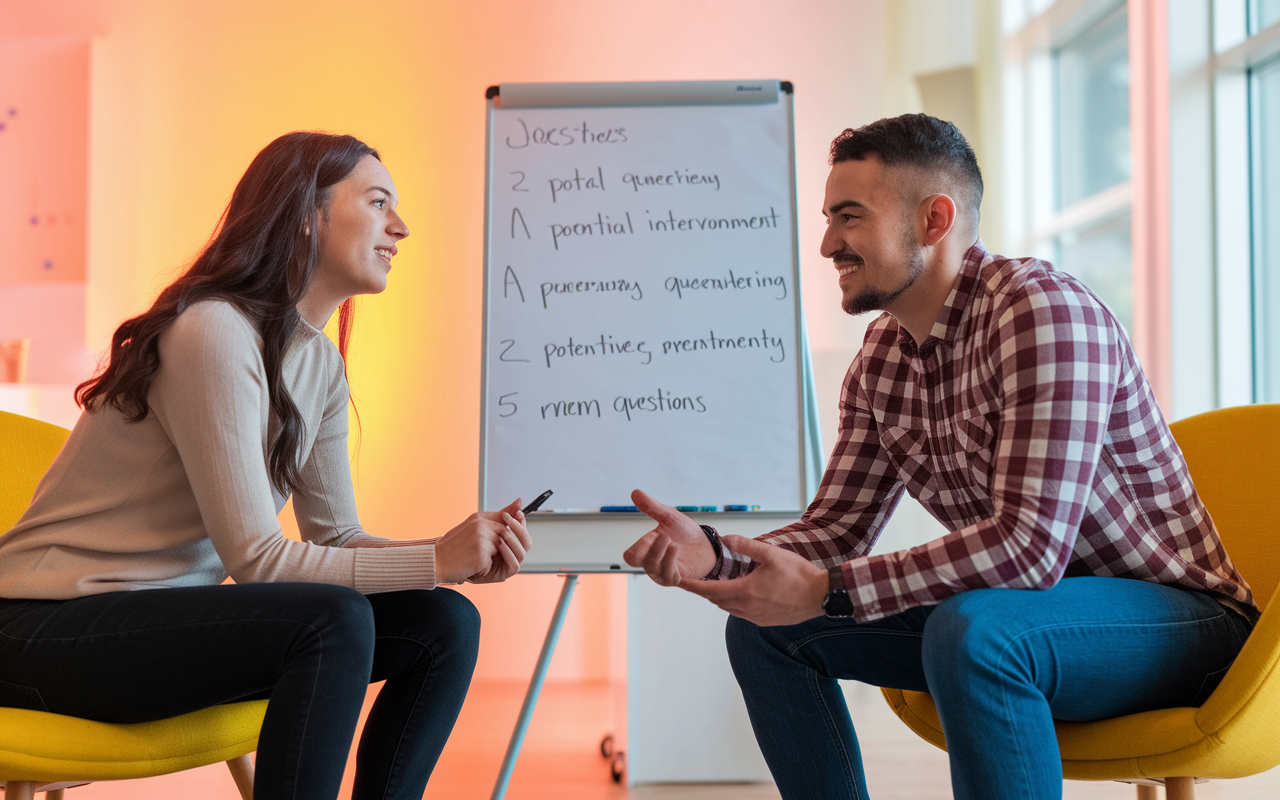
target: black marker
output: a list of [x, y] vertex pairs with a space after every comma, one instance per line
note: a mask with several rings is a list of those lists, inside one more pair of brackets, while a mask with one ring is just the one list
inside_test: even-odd
[[526, 515], [536, 510], [553, 494], [553, 490], [547, 490], [526, 506], [522, 511]]

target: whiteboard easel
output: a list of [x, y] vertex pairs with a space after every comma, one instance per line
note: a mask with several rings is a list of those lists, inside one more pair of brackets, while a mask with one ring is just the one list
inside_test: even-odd
[[765, 513], [698, 515], [731, 532], [752, 536], [796, 518], [816, 487], [823, 459], [800, 295], [791, 85], [777, 80], [649, 83], [505, 84], [487, 91], [484, 321], [480, 508], [552, 487], [558, 495], [549, 506], [583, 512], [532, 516], [528, 524], [537, 544], [521, 570], [567, 576], [491, 798], [503, 798], [580, 572], [635, 572], [622, 561], [622, 552], [649, 527], [645, 516], [594, 513], [602, 505], [628, 505], [630, 488], [642, 487], [672, 505], [760, 505]]

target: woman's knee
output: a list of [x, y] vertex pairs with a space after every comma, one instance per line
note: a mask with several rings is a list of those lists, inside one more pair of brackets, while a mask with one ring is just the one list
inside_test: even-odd
[[367, 675], [372, 663], [376, 634], [373, 611], [365, 596], [351, 588], [321, 583], [274, 584], [288, 601], [288, 614], [277, 604], [276, 609], [279, 620], [292, 620], [295, 627], [294, 641], [290, 649], [291, 657], [304, 658], [317, 657], [330, 664], [343, 664], [343, 672]]
[[373, 612], [366, 597], [358, 591], [347, 587], [324, 584], [310, 584], [308, 594], [303, 600], [303, 607], [310, 609], [316, 622], [340, 631], [345, 635], [371, 641], [374, 633], [374, 621]]
[[432, 590], [410, 590], [370, 596], [380, 636], [391, 636], [418, 641], [438, 657], [448, 653], [455, 653], [474, 661], [478, 651], [482, 618], [475, 606], [465, 595], [447, 588], [438, 587]]
[[457, 648], [472, 652], [477, 652], [481, 628], [481, 617], [477, 607], [464, 595], [451, 589], [437, 588], [431, 591], [438, 596], [439, 604], [438, 612], [447, 635]]

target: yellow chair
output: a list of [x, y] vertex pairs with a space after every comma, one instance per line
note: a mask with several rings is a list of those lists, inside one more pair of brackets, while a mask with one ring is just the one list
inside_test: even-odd
[[[46, 791], [46, 800], [61, 800], [64, 788], [94, 781], [150, 777], [226, 761], [244, 800], [252, 799], [253, 767], [248, 754], [255, 750], [267, 702], [262, 700], [216, 706], [169, 719], [135, 724], [111, 724], [24, 709], [0, 708], [0, 783], [5, 789], [4, 800], [32, 800], [37, 791]], [[25, 417], [0, 411], [0, 534], [12, 526], [30, 503], [36, 485], [68, 437], [68, 430]]]
[[[1088, 723], [1058, 722], [1056, 726], [1065, 778], [1080, 780], [1117, 780], [1138, 784], [1138, 800], [1155, 800], [1157, 784], [1164, 783], [1169, 800], [1192, 800], [1195, 782], [1210, 778], [1239, 778], [1259, 773], [1280, 765], [1280, 604], [1269, 606], [1280, 581], [1280, 520], [1276, 508], [1280, 495], [1280, 404], [1235, 407], [1204, 413], [1170, 426], [1184, 454], [1197, 489], [1215, 521], [1231, 558], [1249, 583], [1264, 614], [1219, 686], [1201, 707], [1164, 709]], [[945, 751], [945, 739], [934, 703], [928, 693], [883, 689], [883, 694], [894, 711], [915, 733]]]

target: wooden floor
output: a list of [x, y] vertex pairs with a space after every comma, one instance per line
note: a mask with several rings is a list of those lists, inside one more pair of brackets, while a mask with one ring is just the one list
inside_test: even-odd
[[[565, 684], [546, 687], [507, 795], [510, 800], [778, 800], [778, 790], [770, 784], [622, 787], [611, 781], [607, 762], [598, 754], [599, 739], [610, 730], [611, 697], [608, 685]], [[850, 684], [845, 690], [860, 737], [870, 793], [877, 800], [934, 800], [951, 796], [946, 755], [915, 737], [897, 720], [874, 689]], [[489, 798], [525, 688], [511, 683], [482, 683], [474, 685], [456, 728], [442, 756], [425, 797], [431, 799], [485, 800]], [[140, 781], [100, 783], [68, 790], [67, 800], [157, 800], [170, 797], [185, 800], [236, 800], [238, 795], [226, 767], [218, 765]], [[1279, 769], [1249, 779], [1213, 782], [1196, 787], [1199, 800], [1275, 800], [1280, 797]], [[1063, 791], [1065, 800], [1133, 800], [1136, 791], [1131, 786], [1113, 783], [1067, 782]], [[341, 797], [350, 797], [351, 765], [349, 761]]]

